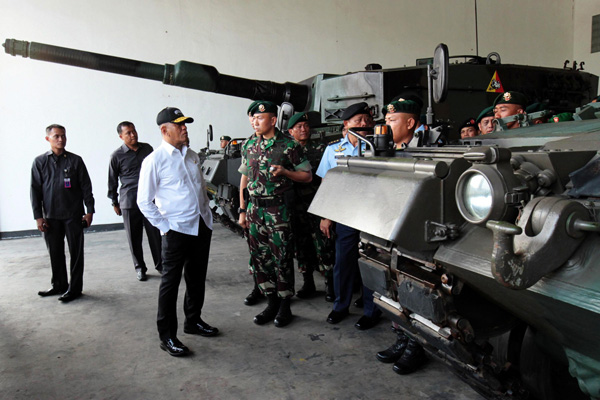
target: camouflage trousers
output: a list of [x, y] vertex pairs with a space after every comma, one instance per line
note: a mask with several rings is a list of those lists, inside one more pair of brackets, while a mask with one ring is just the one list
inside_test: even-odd
[[269, 207], [259, 207], [250, 203], [247, 210], [247, 218], [250, 224], [249, 228], [248, 243], [251, 257], [250, 264], [261, 292], [266, 295], [277, 293], [280, 298], [290, 297], [294, 295], [293, 247], [289, 208], [285, 205]]
[[294, 235], [295, 255], [298, 262], [298, 268], [301, 273], [310, 272], [316, 270], [326, 275], [331, 271], [335, 262], [335, 241], [324, 236], [320, 229], [320, 222], [321, 218], [300, 209], [296, 209], [292, 217], [292, 227]]

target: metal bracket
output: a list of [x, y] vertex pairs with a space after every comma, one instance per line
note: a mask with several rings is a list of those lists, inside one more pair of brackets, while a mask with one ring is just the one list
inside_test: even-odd
[[450, 239], [456, 239], [459, 235], [458, 225], [452, 224], [443, 224], [431, 221], [425, 221], [425, 240], [428, 242], [435, 242], [444, 241]]

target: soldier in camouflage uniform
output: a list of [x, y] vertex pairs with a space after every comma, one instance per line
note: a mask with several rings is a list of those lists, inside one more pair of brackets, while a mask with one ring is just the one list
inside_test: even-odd
[[268, 302], [266, 309], [254, 317], [254, 322], [260, 326], [274, 320], [275, 327], [287, 326], [291, 321], [290, 299], [294, 292], [293, 248], [290, 225], [292, 208], [290, 204], [293, 193], [293, 182], [308, 182], [312, 180], [311, 168], [301, 146], [276, 128], [277, 105], [267, 101], [259, 101], [253, 109], [253, 124], [256, 135], [245, 142], [242, 149], [240, 192], [248, 188], [249, 200], [246, 210], [246, 199], [240, 194], [240, 213], [239, 222], [242, 227], [249, 229], [248, 243], [250, 248], [251, 264], [258, 284], [262, 292], [267, 296]]
[[[252, 267], [252, 258], [250, 258], [248, 266], [249, 272], [253, 276], [253, 280], [254, 284], [252, 291], [247, 295], [243, 303], [248, 306], [252, 306], [256, 304], [265, 297], [261, 292], [257, 282], [254, 274], [254, 270]], [[249, 118], [249, 123], [253, 128], [253, 110], [259, 101], [253, 101], [250, 105], [247, 110], [247, 114]], [[247, 140], [248, 140], [255, 136], [254, 132], [249, 138], [245, 140], [241, 147], [243, 147]], [[248, 230], [247, 227], [244, 231], [244, 235], [248, 240]], [[240, 196], [244, 196], [244, 191], [240, 189]]]
[[317, 293], [313, 277], [313, 270], [320, 271], [326, 278], [326, 300], [332, 302], [335, 298], [331, 271], [335, 260], [335, 254], [334, 241], [324, 236], [320, 230], [320, 218], [307, 212], [322, 179], [315, 174], [326, 146], [325, 143], [315, 141], [310, 139], [310, 127], [307, 113], [301, 112], [292, 116], [288, 123], [288, 131], [296, 141], [302, 145], [312, 167], [313, 180], [309, 183], [294, 182], [295, 198], [295, 204], [292, 224], [294, 235], [295, 249], [299, 270], [302, 274], [304, 282], [302, 288], [298, 290], [296, 295], [301, 298], [308, 298]]

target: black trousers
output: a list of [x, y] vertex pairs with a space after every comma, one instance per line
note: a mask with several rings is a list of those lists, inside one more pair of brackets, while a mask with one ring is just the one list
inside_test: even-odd
[[158, 303], [157, 326], [160, 339], [164, 340], [177, 337], [177, 313], [176, 309], [179, 285], [183, 274], [186, 285], [184, 304], [185, 326], [192, 326], [199, 321], [205, 297], [205, 285], [212, 232], [200, 217], [200, 225], [197, 237], [170, 230], [167, 235], [162, 236], [162, 277], [159, 292]]
[[[48, 230], [43, 234], [50, 257], [52, 273], [52, 277], [51, 281], [52, 287], [57, 289], [62, 292], [70, 291], [75, 294], [81, 293], [82, 289], [84, 262], [84, 237], [81, 216], [68, 219], [46, 219], [49, 226]], [[64, 241], [66, 235], [70, 256], [70, 272], [71, 280], [69, 285], [66, 267], [66, 262]]]
[[122, 209], [123, 220], [135, 269], [139, 268], [145, 272], [148, 270], [144, 261], [142, 245], [143, 228], [145, 228], [148, 241], [155, 267], [157, 270], [161, 270], [162, 266], [161, 257], [161, 238], [159, 229], [153, 226], [144, 216], [141, 212], [138, 207], [128, 209]]

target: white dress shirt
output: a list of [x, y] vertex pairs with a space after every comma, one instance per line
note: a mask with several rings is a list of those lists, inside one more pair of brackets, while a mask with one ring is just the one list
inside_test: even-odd
[[200, 216], [208, 228], [212, 230], [212, 216], [206, 191], [206, 185], [200, 169], [200, 161], [197, 154], [184, 145], [181, 151], [163, 140], [160, 146], [144, 159], [141, 168], [138, 186], [137, 203], [141, 211], [151, 224], [157, 227], [163, 234], [171, 230], [190, 235], [198, 236]]

